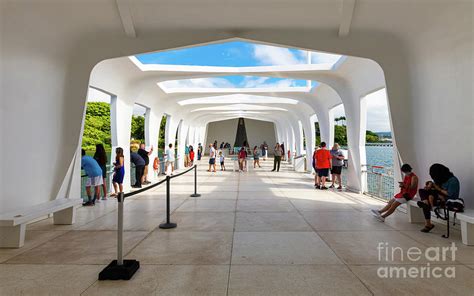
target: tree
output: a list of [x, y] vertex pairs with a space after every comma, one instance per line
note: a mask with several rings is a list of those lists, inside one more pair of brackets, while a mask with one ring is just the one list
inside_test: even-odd
[[319, 122], [315, 122], [314, 125], [315, 123], [315, 142], [316, 146], [319, 146], [321, 142], [320, 130], [319, 126]]
[[96, 144], [103, 144], [107, 148], [111, 148], [110, 117], [110, 104], [102, 102], [89, 102], [87, 105], [84, 128], [82, 144], [82, 148], [88, 151], [94, 150]]
[[369, 130], [367, 130], [366, 133], [366, 142], [369, 143], [375, 143], [380, 141], [379, 136], [373, 132]]
[[334, 139], [335, 143], [337, 143], [343, 146], [346, 146], [347, 144], [346, 126], [342, 126], [336, 125], [335, 128], [335, 132]]
[[136, 115], [132, 116], [131, 131], [131, 139], [138, 140], [142, 141], [143, 143], [145, 136], [144, 137], [145, 122], [145, 118], [142, 116], [134, 116]]
[[160, 125], [159, 137], [158, 144], [158, 148], [164, 150], [165, 148], [165, 132], [167, 117], [165, 114], [162, 118]]

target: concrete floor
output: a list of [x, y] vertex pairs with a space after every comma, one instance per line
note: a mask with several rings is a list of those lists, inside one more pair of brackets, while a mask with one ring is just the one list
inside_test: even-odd
[[[265, 161], [262, 168], [250, 173], [221, 172], [207, 173], [205, 163], [199, 169], [199, 198], [189, 198], [193, 188], [192, 173], [172, 180], [172, 221], [179, 224], [174, 230], [162, 230], [157, 227], [165, 217], [165, 203], [164, 186], [131, 198], [125, 202], [125, 257], [140, 260], [141, 268], [131, 281], [97, 281], [98, 273], [115, 257], [117, 202], [112, 199], [96, 205], [79, 209], [76, 224], [69, 226], [54, 226], [51, 218], [28, 225], [25, 246], [20, 249], [0, 249], [0, 295], [273, 295], [474, 295], [474, 248], [461, 245], [459, 232], [454, 231], [449, 241], [440, 237], [446, 227], [438, 225], [431, 234], [419, 233], [420, 225], [408, 223], [406, 215], [398, 212], [381, 224], [369, 214], [369, 208], [379, 208], [383, 203], [368, 197], [346, 192], [322, 191], [313, 189], [311, 180], [298, 173], [292, 172], [286, 164], [279, 173], [270, 172], [271, 161]], [[412, 263], [397, 256], [389, 262], [379, 260], [377, 246], [381, 242], [407, 250], [411, 247], [417, 247], [423, 251], [432, 246], [448, 246], [454, 241], [458, 248], [455, 261], [429, 262], [425, 259]], [[379, 267], [423, 267], [429, 263], [431, 267], [455, 267], [455, 279], [415, 278], [397, 278], [381, 279], [377, 274]]]

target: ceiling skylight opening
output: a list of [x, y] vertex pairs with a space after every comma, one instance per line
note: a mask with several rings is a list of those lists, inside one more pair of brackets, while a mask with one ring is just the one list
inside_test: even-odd
[[245, 41], [228, 41], [226, 42], [197, 46], [167, 51], [141, 54], [134, 56], [136, 65], [138, 61], [142, 65], [163, 65], [186, 66], [236, 67], [282, 66], [299, 65], [328, 65], [332, 68], [342, 56], [340, 55], [313, 51], [309, 51], [293, 48], [262, 44]]
[[199, 78], [175, 80], [170, 80], [157, 83], [158, 85], [164, 92], [168, 93], [179, 92], [184, 89], [276, 89], [274, 90], [283, 89], [288, 89], [290, 88], [297, 91], [309, 91], [312, 86], [312, 83], [306, 80], [272, 77], [266, 77], [242, 75], [234, 75], [232, 76], [209, 77], [203, 78]]
[[238, 104], [234, 104], [232, 105], [228, 105], [212, 107], [207, 107], [195, 109], [190, 112], [214, 111], [237, 111], [241, 112], [254, 111], [288, 111], [287, 109], [276, 107], [258, 105]]
[[182, 106], [186, 105], [207, 104], [232, 104], [237, 103], [244, 104], [242, 103], [249, 104], [253, 103], [256, 104], [289, 104], [294, 105], [298, 104], [298, 100], [287, 98], [282, 97], [264, 96], [257, 95], [237, 94], [232, 95], [216, 96], [209, 97], [196, 98], [179, 101], [177, 103]]

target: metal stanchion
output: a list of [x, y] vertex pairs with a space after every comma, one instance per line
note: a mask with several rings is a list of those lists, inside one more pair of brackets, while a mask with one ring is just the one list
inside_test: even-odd
[[195, 165], [194, 168], [194, 193], [189, 196], [193, 197], [200, 197], [201, 195], [197, 193], [197, 165]]
[[169, 229], [177, 227], [177, 224], [175, 223], [170, 222], [170, 178], [171, 180], [170, 176], [167, 176], [166, 179], [166, 197], [167, 201], [166, 208], [166, 215], [167, 215], [166, 219], [166, 223], [163, 223], [159, 225], [159, 228], [164, 229]]
[[123, 260], [123, 223], [124, 193], [120, 192], [117, 196], [118, 206], [118, 218], [117, 241], [117, 260], [113, 260], [110, 264], [99, 273], [99, 280], [127, 280], [131, 279], [140, 266], [139, 261], [132, 259], [127, 260]]

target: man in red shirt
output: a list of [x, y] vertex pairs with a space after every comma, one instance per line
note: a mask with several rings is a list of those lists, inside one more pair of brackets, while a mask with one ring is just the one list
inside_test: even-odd
[[327, 178], [329, 174], [329, 170], [331, 167], [331, 161], [332, 157], [329, 150], [326, 149], [326, 144], [327, 143], [323, 142], [320, 144], [321, 148], [316, 151], [316, 171], [319, 178], [319, 184], [316, 184], [316, 188], [321, 189], [328, 189], [325, 185], [326, 179]]

